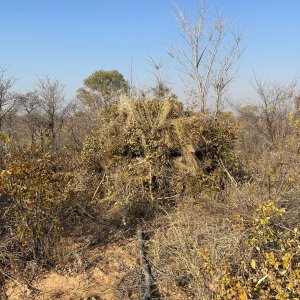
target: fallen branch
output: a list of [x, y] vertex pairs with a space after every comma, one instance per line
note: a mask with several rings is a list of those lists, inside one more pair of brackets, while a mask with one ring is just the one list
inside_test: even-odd
[[149, 265], [146, 258], [146, 252], [141, 225], [138, 225], [137, 229], [138, 247], [139, 259], [139, 263], [143, 273], [145, 284], [145, 291], [141, 299], [142, 300], [150, 300], [151, 298], [152, 281], [151, 274], [150, 266]]

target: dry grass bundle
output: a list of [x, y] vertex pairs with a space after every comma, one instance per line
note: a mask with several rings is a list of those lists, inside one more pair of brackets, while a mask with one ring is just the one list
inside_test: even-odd
[[83, 163], [90, 171], [92, 176], [97, 175], [101, 184], [96, 189], [97, 198], [101, 203], [102, 207], [108, 208], [117, 215], [122, 215], [124, 223], [130, 223], [134, 220], [152, 218], [160, 205], [166, 206], [171, 205], [184, 194], [199, 194], [207, 187], [211, 189], [221, 185], [225, 176], [219, 164], [220, 159], [225, 162], [228, 169], [232, 172], [236, 167], [236, 158], [233, 151], [236, 139], [236, 129], [229, 119], [217, 119], [209, 115], [192, 113], [187, 113], [180, 102], [169, 100], [136, 100], [122, 99], [119, 104], [111, 107], [103, 112], [99, 128], [90, 135], [86, 140], [82, 154]]

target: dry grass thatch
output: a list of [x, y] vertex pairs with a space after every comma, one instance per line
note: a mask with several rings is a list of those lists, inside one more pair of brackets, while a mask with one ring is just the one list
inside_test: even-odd
[[180, 102], [169, 100], [136, 100], [122, 99], [119, 104], [108, 108], [102, 115], [99, 128], [92, 133], [86, 140], [82, 154], [83, 163], [93, 175], [98, 176], [100, 183], [96, 189], [97, 199], [105, 206], [122, 213], [124, 223], [130, 214], [136, 219], [151, 217], [158, 204], [165, 206], [171, 204], [184, 194], [198, 193], [207, 188], [212, 189], [220, 186], [225, 176], [219, 162], [221, 159], [230, 171], [234, 171], [236, 159], [232, 151], [236, 140], [234, 124], [228, 119], [217, 119], [209, 115], [186, 112]]

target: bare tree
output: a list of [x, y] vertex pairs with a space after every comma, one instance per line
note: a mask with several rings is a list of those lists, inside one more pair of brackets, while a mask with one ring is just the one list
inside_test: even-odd
[[150, 56], [149, 59], [151, 65], [153, 69], [154, 70], [150, 72], [154, 75], [155, 82], [154, 86], [151, 88], [153, 95], [155, 99], [162, 99], [166, 97], [170, 92], [170, 90], [167, 85], [166, 79], [164, 77], [162, 73], [162, 69], [163, 65], [162, 62], [157, 61], [154, 57]]
[[222, 57], [220, 62], [216, 64], [216, 68], [213, 70], [212, 77], [212, 86], [214, 91], [215, 99], [215, 104], [216, 114], [219, 114], [223, 107], [225, 99], [224, 100], [226, 91], [230, 84], [234, 79], [234, 77], [237, 71], [236, 65], [241, 56], [243, 51], [240, 46], [242, 39], [242, 34], [237, 34], [231, 33], [232, 39], [231, 43], [224, 53]]
[[293, 102], [294, 91], [298, 81], [295, 80], [290, 83], [285, 85], [266, 81], [257, 78], [256, 74], [254, 74], [254, 79], [253, 86], [257, 93], [261, 101], [261, 105], [259, 107], [260, 118], [259, 119], [260, 123], [262, 123], [261, 131], [265, 137], [268, 142], [270, 146], [274, 146], [277, 140], [281, 141], [286, 136], [287, 132], [287, 124], [284, 123], [288, 119], [286, 114], [292, 110]]
[[67, 119], [64, 124], [62, 131], [62, 137], [67, 145], [69, 150], [73, 149], [72, 150], [77, 153], [81, 151], [85, 139], [90, 132], [95, 129], [99, 126], [99, 112], [96, 110], [92, 110], [88, 107], [80, 102], [81, 101], [75, 99], [70, 107], [70, 112]]
[[[239, 49], [242, 38], [242, 34], [232, 35], [230, 27], [220, 14], [213, 22], [209, 22], [207, 14], [207, 8], [204, 0], [195, 18], [189, 16], [182, 10], [178, 8], [175, 16], [180, 28], [180, 34], [185, 42], [184, 47], [174, 47], [168, 51], [169, 55], [178, 62], [182, 70], [187, 76], [192, 83], [193, 87], [191, 94], [195, 94], [200, 110], [204, 112], [207, 105], [207, 100], [213, 87], [217, 96], [217, 105], [219, 110], [222, 97], [226, 88], [232, 80], [231, 72], [240, 56], [235, 54], [240, 52]], [[233, 36], [234, 40], [230, 47], [225, 47]]]
[[57, 146], [57, 135], [62, 128], [64, 122], [70, 110], [70, 104], [66, 103], [64, 95], [64, 85], [56, 79], [51, 79], [47, 76], [39, 80], [35, 93], [37, 97], [39, 114], [41, 114], [43, 123], [44, 133], [48, 135], [53, 146]]
[[4, 69], [0, 67], [0, 132], [2, 129], [4, 120], [9, 113], [15, 106], [16, 102], [16, 98], [15, 94], [12, 90], [16, 80], [15, 78], [6, 78], [6, 69]]
[[30, 91], [23, 94], [19, 95], [19, 100], [18, 100], [23, 119], [29, 131], [31, 146], [34, 146], [41, 130], [42, 120], [41, 116], [39, 113], [39, 100], [37, 94], [34, 92]]

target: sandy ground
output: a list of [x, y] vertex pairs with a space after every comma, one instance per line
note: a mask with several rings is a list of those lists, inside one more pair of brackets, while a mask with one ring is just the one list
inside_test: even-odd
[[124, 276], [126, 274], [136, 266], [136, 242], [133, 240], [129, 240], [113, 244], [106, 247], [97, 247], [91, 250], [87, 254], [87, 259], [93, 262], [91, 266], [87, 271], [72, 275], [66, 274], [61, 274], [54, 272], [45, 273], [42, 277], [33, 282], [32, 285], [35, 289], [29, 289], [26, 285], [15, 282], [9, 282], [6, 286], [7, 295], [9, 300], [23, 300], [30, 299], [41, 300], [60, 299], [64, 300], [79, 299], [115, 300], [120, 299], [116, 291], [116, 288]]

